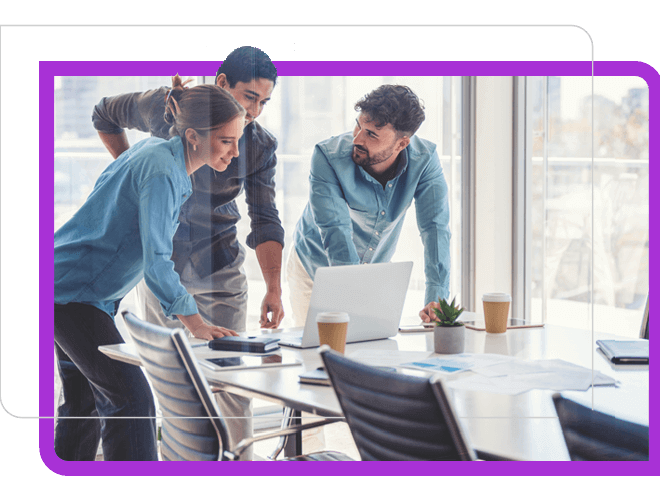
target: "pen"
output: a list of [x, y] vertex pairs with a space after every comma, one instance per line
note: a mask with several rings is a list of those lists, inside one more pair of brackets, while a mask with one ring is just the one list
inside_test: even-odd
[[207, 347], [209, 343], [208, 341], [203, 343], [193, 344], [192, 343], [191, 348], [203, 347]]

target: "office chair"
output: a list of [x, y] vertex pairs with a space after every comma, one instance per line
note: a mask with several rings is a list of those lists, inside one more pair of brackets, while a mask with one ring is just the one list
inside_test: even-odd
[[647, 299], [641, 327], [640, 332], [640, 338], [644, 339], [649, 340], [649, 298], [647, 295]]
[[[329, 420], [294, 426], [271, 433], [241, 440], [233, 451], [227, 449], [228, 438], [225, 424], [213, 397], [207, 381], [201, 371], [184, 332], [180, 329], [167, 329], [141, 320], [127, 310], [122, 315], [135, 344], [138, 353], [159, 403], [163, 416], [161, 439], [161, 457], [166, 461], [238, 460], [243, 452], [255, 442], [289, 434], [333, 422]], [[308, 455], [290, 458], [298, 461], [351, 460], [348, 456], [335, 452], [319, 452]]]
[[571, 460], [576, 461], [594, 461], [615, 460], [640, 461], [649, 460], [649, 428], [643, 425], [618, 419], [613, 416], [594, 410], [569, 399], [563, 397], [559, 394], [554, 394], [553, 400]]
[[479, 458], [500, 460], [504, 458], [485, 453], [476, 453], [469, 445], [448, 399], [441, 379], [437, 376], [427, 378], [404, 375], [368, 366], [349, 359], [323, 345], [319, 350], [362, 460], [475, 460]]

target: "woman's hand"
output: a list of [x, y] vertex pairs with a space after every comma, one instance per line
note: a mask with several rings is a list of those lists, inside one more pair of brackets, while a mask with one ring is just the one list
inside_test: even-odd
[[239, 336], [236, 332], [232, 330], [217, 326], [210, 325], [204, 321], [199, 313], [191, 315], [178, 315], [177, 317], [192, 334], [196, 338], [207, 340], [227, 336]]
[[226, 336], [239, 336], [235, 331], [221, 327], [211, 325], [204, 323], [195, 330], [191, 332], [193, 336], [200, 339], [209, 340]]

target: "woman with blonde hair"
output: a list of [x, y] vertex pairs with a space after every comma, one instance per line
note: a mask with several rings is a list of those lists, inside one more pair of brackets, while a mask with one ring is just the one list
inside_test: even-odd
[[143, 277], [167, 316], [178, 318], [196, 338], [207, 339], [237, 334], [231, 330], [208, 324], [200, 316], [194, 299], [181, 284], [171, 259], [172, 242], [181, 208], [193, 191], [189, 176], [201, 167], [223, 172], [238, 153], [238, 142], [243, 132], [245, 110], [228, 92], [215, 85], [200, 85], [187, 90], [176, 76], [173, 89], [167, 96], [165, 119], [171, 126], [171, 139], [147, 138], [123, 153], [102, 173], [89, 197], [76, 214], [55, 233], [55, 302], [54, 325], [55, 347], [64, 399], [58, 410], [55, 438], [55, 452], [63, 460], [94, 460], [100, 437], [105, 460], [157, 460], [154, 400], [150, 388], [140, 368], [109, 359], [98, 350], [99, 346], [124, 342], [113, 321], [120, 301]]

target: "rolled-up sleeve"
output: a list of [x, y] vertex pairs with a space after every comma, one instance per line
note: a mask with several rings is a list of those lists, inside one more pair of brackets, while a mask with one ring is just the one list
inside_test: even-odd
[[360, 259], [353, 238], [353, 229], [352, 222], [342, 189], [337, 176], [321, 149], [317, 146], [314, 151], [312, 157], [310, 177], [310, 203], [313, 219], [319, 230], [324, 250], [331, 266], [341, 265], [360, 264]]
[[251, 175], [247, 176], [245, 183], [246, 189], [246, 201], [251, 222], [251, 230], [247, 237], [246, 242], [249, 247], [253, 249], [265, 241], [275, 241], [284, 246], [284, 232], [275, 201], [276, 194], [275, 183], [275, 169], [277, 162], [276, 153], [277, 143], [275, 142], [273, 147], [266, 150], [258, 161], [260, 167]]
[[159, 174], [145, 180], [140, 187], [140, 205], [139, 210], [140, 234], [143, 250], [144, 279], [147, 285], [160, 302], [164, 313], [171, 318], [175, 315], [185, 315], [196, 314], [198, 310], [194, 299], [180, 283], [179, 275], [174, 271], [174, 264], [172, 260], [173, 214], [177, 214], [179, 210], [179, 205], [176, 201], [176, 194], [172, 181], [167, 175]]
[[417, 221], [424, 248], [424, 267], [426, 282], [425, 304], [443, 298], [448, 298], [449, 294], [450, 264], [450, 242], [448, 188], [437, 154], [434, 152], [421, 177], [415, 192], [415, 201]]
[[166, 127], [162, 116], [164, 112], [164, 97], [167, 91], [167, 87], [143, 92], [121, 94], [114, 96], [102, 98], [94, 108], [92, 114], [92, 124], [97, 131], [112, 134], [119, 134], [125, 129], [135, 129], [152, 134], [159, 137], [168, 138], [162, 132]]

